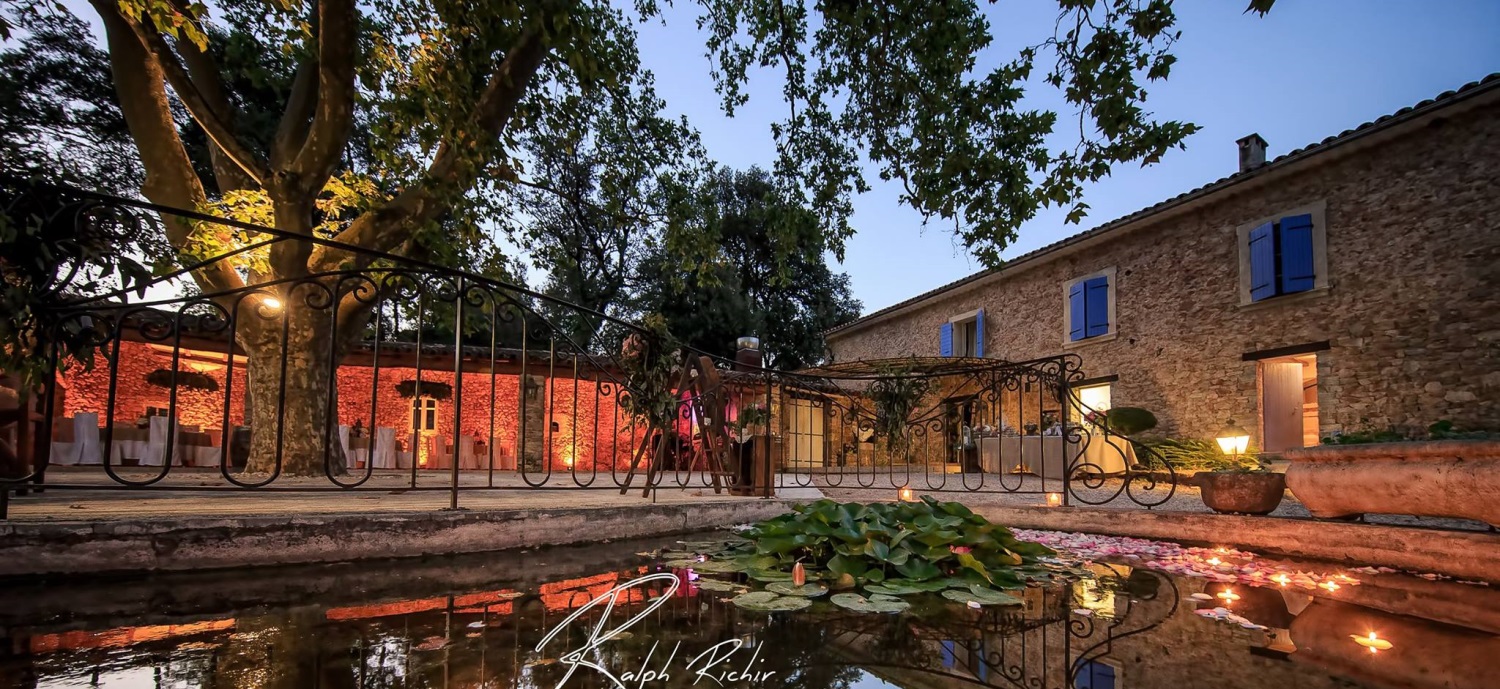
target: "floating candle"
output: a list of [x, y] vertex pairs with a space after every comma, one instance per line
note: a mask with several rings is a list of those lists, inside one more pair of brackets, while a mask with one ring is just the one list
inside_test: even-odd
[[1351, 638], [1355, 640], [1358, 644], [1369, 649], [1372, 654], [1379, 651], [1392, 649], [1393, 645], [1390, 641], [1384, 639], [1380, 639], [1375, 632], [1369, 632], [1367, 636], [1351, 635]]
[[911, 488], [907, 487], [904, 487], [898, 490], [898, 500], [902, 502], [910, 502], [914, 500], [914, 494]]
[[1052, 492], [1047, 494], [1046, 499], [1048, 507], [1057, 507], [1062, 505], [1062, 497], [1061, 493]]

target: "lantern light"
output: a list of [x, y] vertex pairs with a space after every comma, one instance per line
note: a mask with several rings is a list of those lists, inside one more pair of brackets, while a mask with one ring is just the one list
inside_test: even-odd
[[1228, 419], [1225, 428], [1216, 439], [1221, 450], [1226, 454], [1237, 459], [1239, 455], [1245, 452], [1248, 446], [1249, 434], [1246, 430], [1238, 426], [1233, 419]]

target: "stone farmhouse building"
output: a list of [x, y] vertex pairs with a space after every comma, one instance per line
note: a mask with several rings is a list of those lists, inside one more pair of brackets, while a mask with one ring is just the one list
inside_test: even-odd
[[1317, 443], [1331, 434], [1390, 429], [1419, 431], [1442, 419], [1475, 430], [1500, 430], [1500, 73], [1270, 160], [1266, 161], [1266, 142], [1253, 133], [1239, 141], [1239, 171], [1225, 178], [829, 330], [828, 349], [835, 362], [906, 356], [988, 357], [1019, 361], [1068, 353], [1079, 356], [1087, 379], [1076, 388], [1085, 406], [1143, 406], [1161, 420], [1154, 435], [1212, 439], [1232, 420], [1251, 432], [1252, 446], [1268, 453]]

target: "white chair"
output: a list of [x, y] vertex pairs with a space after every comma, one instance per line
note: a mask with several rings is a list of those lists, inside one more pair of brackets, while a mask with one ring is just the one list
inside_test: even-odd
[[97, 413], [77, 413], [74, 418], [74, 450], [72, 463], [82, 465], [101, 465], [103, 457], [100, 436]]
[[[149, 420], [149, 437], [144, 455], [140, 459], [140, 466], [161, 466], [165, 463], [175, 460], [180, 451], [181, 445], [178, 435], [178, 427], [174, 419], [162, 416], [151, 416]], [[171, 441], [173, 457], [169, 459], [166, 455], [169, 436]]]
[[376, 428], [372, 462], [375, 469], [398, 469], [395, 429], [384, 427]]
[[472, 469], [476, 470], [482, 468], [480, 460], [475, 451], [475, 439], [471, 436], [464, 436], [460, 438], [459, 455], [460, 469]]

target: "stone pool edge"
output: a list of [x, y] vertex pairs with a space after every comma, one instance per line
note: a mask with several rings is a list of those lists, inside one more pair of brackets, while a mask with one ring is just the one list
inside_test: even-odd
[[757, 521], [781, 514], [802, 500], [749, 499], [703, 503], [570, 508], [389, 513], [119, 520], [103, 522], [0, 522], [0, 578], [206, 570], [480, 553], [541, 546], [577, 544], [688, 533]]
[[1304, 519], [1079, 507], [1051, 508], [972, 505], [972, 509], [992, 521], [1009, 527], [1088, 533], [1233, 547], [1265, 554], [1312, 559], [1354, 565], [1376, 565], [1417, 572], [1441, 574], [1461, 579], [1500, 583], [1500, 536], [1490, 533]]

